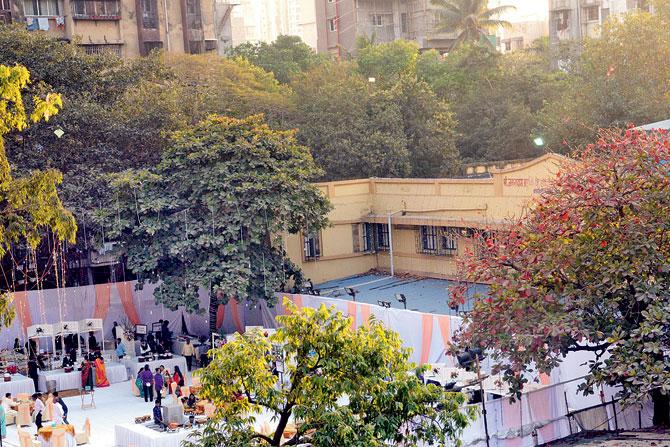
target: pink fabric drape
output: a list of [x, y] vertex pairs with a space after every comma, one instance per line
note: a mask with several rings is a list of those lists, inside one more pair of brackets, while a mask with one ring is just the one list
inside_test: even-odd
[[95, 306], [93, 318], [106, 319], [110, 306], [111, 285], [107, 283], [108, 284], [99, 284], [95, 285]]
[[544, 373], [541, 373], [540, 376], [540, 381], [542, 385], [548, 385], [551, 383], [551, 379], [550, 376]]
[[241, 322], [239, 312], [239, 308], [238, 303], [236, 299], [232, 298], [229, 302], [231, 314], [236, 328], [239, 333], [244, 333], [244, 328]]
[[217, 309], [216, 318], [216, 326], [217, 330], [221, 328], [224, 322], [225, 314], [225, 307], [223, 304], [219, 304]]
[[347, 311], [348, 315], [351, 319], [351, 330], [355, 332], [357, 325], [357, 306], [355, 302], [351, 301], [347, 302]]
[[420, 363], [423, 364], [427, 363], [429, 359], [432, 339], [433, 329], [433, 315], [429, 314], [422, 314], [422, 339]]
[[[529, 405], [531, 409], [533, 422], [542, 422], [554, 419], [552, 410], [556, 408], [553, 397], [555, 391], [551, 388], [547, 388], [542, 390], [528, 393]], [[555, 428], [554, 423], [550, 423], [539, 429], [540, 434], [545, 442], [550, 441], [555, 439]]]
[[440, 330], [444, 346], [446, 349], [451, 343], [451, 330], [450, 325], [451, 321], [449, 316], [436, 316]]
[[142, 323], [138, 315], [133, 299], [133, 295], [132, 286], [131, 282], [120, 282], [116, 284], [120, 299], [127, 317], [133, 325], [136, 325]]
[[301, 310], [303, 306], [302, 296], [300, 295], [292, 295], [292, 297], [291, 297], [294, 304], [297, 308], [299, 310]]
[[361, 316], [362, 320], [362, 324], [367, 325], [368, 327], [371, 314], [371, 306], [368, 304], [359, 304], [360, 308]]
[[27, 298], [27, 292], [23, 291], [19, 292], [13, 292], [13, 302], [16, 312], [20, 319], [22, 327], [24, 334], [28, 326], [32, 326], [32, 320], [30, 312], [30, 307]]
[[[521, 403], [518, 399], [514, 403], [510, 403], [508, 399], [502, 399], [502, 416], [504, 431], [511, 430], [519, 430], [522, 426], [522, 417], [521, 412], [522, 410]], [[502, 447], [521, 447], [523, 444], [523, 438], [517, 437], [502, 440], [499, 444]]]

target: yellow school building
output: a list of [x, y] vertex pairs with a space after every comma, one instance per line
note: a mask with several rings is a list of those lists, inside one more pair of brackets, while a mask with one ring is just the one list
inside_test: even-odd
[[493, 231], [523, 215], [535, 195], [539, 194], [555, 176], [564, 157], [554, 154], [547, 154], [539, 158], [528, 161], [504, 163], [498, 166], [469, 166], [466, 178], [418, 179], [398, 179], [376, 178], [319, 183], [319, 188], [329, 199], [334, 207], [329, 216], [330, 226], [316, 234], [302, 234], [288, 235], [285, 239], [285, 247], [289, 256], [315, 284], [327, 281], [377, 270], [395, 274], [404, 273], [429, 277], [451, 279], [456, 277], [459, 257], [467, 251], [476, 249], [472, 235], [480, 231]]

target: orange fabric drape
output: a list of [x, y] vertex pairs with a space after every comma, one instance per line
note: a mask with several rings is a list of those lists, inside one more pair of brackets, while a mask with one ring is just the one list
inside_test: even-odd
[[243, 327], [240, 319], [238, 302], [237, 302], [235, 298], [231, 298], [229, 302], [230, 308], [231, 313], [232, 311], [232, 317], [238, 332], [243, 334], [244, 330], [244, 327]]
[[355, 302], [349, 301], [347, 304], [347, 311], [348, 315], [351, 319], [351, 330], [355, 332], [357, 325], [357, 306]]
[[359, 304], [360, 312], [361, 312], [362, 324], [367, 325], [368, 327], [371, 314], [371, 306], [368, 304]]
[[451, 345], [450, 316], [437, 316], [438, 323], [440, 330], [444, 346], [446, 348]]
[[130, 282], [120, 282], [115, 284], [116, 285], [125, 313], [128, 318], [133, 325], [136, 325], [142, 323], [138, 315], [133, 299], [133, 295], [132, 286]]
[[108, 313], [110, 306], [111, 284], [95, 284], [95, 305], [94, 314], [93, 318], [105, 319]]
[[216, 318], [216, 326], [217, 330], [221, 328], [224, 322], [225, 314], [225, 307], [223, 304], [219, 304], [217, 309]]
[[19, 292], [13, 292], [13, 303], [17, 314], [20, 318], [21, 323], [23, 331], [25, 332], [27, 328], [32, 325], [32, 320], [30, 312], [30, 308], [28, 300], [26, 291]]
[[423, 364], [427, 363], [429, 359], [432, 338], [433, 328], [433, 315], [429, 314], [422, 314], [422, 336], [421, 355], [421, 359], [420, 363]]
[[303, 306], [302, 297], [302, 296], [297, 294], [292, 296], [292, 300], [298, 310], [301, 310]]

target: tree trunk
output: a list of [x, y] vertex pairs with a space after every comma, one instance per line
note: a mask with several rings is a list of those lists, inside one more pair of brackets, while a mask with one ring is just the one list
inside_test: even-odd
[[666, 427], [670, 426], [670, 395], [666, 394], [662, 394], [660, 390], [654, 390], [652, 393], [652, 400], [654, 408], [653, 419], [653, 426], [662, 426]]
[[209, 322], [210, 336], [217, 331], [216, 323], [217, 317], [218, 306], [220, 302], [218, 295], [218, 293], [213, 290], [210, 290], [210, 294], [209, 317]]

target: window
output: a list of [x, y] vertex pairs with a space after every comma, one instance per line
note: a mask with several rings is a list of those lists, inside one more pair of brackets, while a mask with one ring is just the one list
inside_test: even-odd
[[362, 242], [363, 252], [369, 252], [374, 251], [374, 224], [364, 223], [363, 226]]
[[564, 11], [560, 11], [557, 13], [555, 18], [556, 22], [556, 30], [560, 32], [560, 31], [564, 31], [568, 29], [570, 25], [570, 13], [569, 9]]
[[377, 250], [389, 250], [390, 245], [389, 234], [389, 228], [387, 224], [376, 224], [376, 232], [377, 230], [376, 238]]
[[61, 11], [60, 5], [58, 0], [24, 0], [24, 11], [26, 16], [59, 16]]
[[407, 33], [408, 31], [408, 17], [407, 13], [401, 13], [401, 32], [403, 33]]
[[[187, 25], [188, 29], [202, 29], [202, 25], [200, 4], [200, 0], [186, 0], [187, 20]], [[190, 52], [193, 54], [197, 54], [192, 51]], [[202, 51], [198, 51], [198, 53], [202, 53]]]
[[158, 29], [158, 22], [157, 7], [156, 0], [141, 0], [142, 24], [143, 28], [148, 29]]
[[457, 254], [458, 244], [458, 239], [460, 236], [460, 229], [456, 228], [429, 226], [422, 226], [419, 231], [418, 252], [428, 254], [442, 256], [449, 256]]
[[352, 224], [352, 233], [353, 249], [354, 253], [358, 253], [362, 252], [366, 253], [375, 251], [375, 224], [365, 223], [359, 224]]
[[437, 227], [431, 226], [422, 226], [420, 230], [421, 236], [421, 248], [423, 252], [433, 252], [437, 250]]
[[159, 50], [162, 49], [163, 45], [162, 41], [147, 41], [143, 43], [144, 47], [144, 50], [145, 54], [148, 54], [155, 50]]
[[200, 54], [204, 52], [203, 49], [203, 41], [189, 41], [189, 53], [192, 54]]
[[317, 234], [313, 234], [311, 235], [306, 235], [303, 237], [304, 241], [304, 256], [305, 260], [313, 260], [318, 259], [321, 255], [320, 236]]
[[336, 31], [337, 27], [336, 26], [336, 21], [334, 18], [328, 20], [328, 25], [329, 31], [333, 32]]
[[504, 47], [504, 51], [507, 52], [511, 51], [511, 40], [505, 40], [507, 41], [503, 41]]
[[373, 26], [382, 26], [383, 24], [383, 16], [380, 14], [373, 14], [371, 17]]
[[102, 54], [109, 53], [114, 54], [118, 56], [122, 56], [121, 51], [121, 44], [94, 44], [90, 45], [83, 45], [86, 54]]
[[598, 6], [591, 6], [586, 8], [585, 9], [585, 13], [586, 19], [588, 22], [599, 21], [600, 19], [600, 7]]
[[83, 18], [120, 19], [120, 9], [118, 0], [98, 0], [94, 1], [88, 0], [72, 0], [72, 10], [74, 18]]

